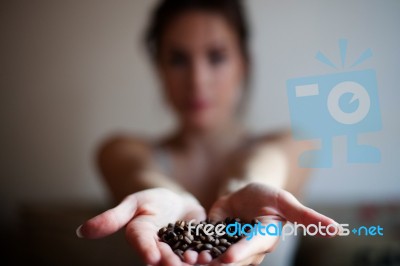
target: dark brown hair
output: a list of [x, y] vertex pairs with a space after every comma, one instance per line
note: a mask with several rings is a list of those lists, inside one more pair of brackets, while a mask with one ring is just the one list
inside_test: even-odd
[[148, 51], [153, 60], [157, 60], [162, 36], [168, 23], [176, 17], [184, 12], [192, 10], [203, 10], [217, 13], [224, 17], [233, 28], [238, 37], [241, 52], [248, 65], [250, 60], [248, 45], [249, 36], [247, 22], [245, 17], [244, 10], [241, 0], [161, 0], [154, 10], [151, 17], [149, 26], [146, 32], [145, 39], [145, 44]]

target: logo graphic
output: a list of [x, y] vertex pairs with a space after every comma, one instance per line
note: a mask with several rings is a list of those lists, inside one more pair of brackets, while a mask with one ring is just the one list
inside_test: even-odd
[[320, 222], [317, 224], [308, 224], [307, 226], [296, 222], [292, 223], [289, 222], [284, 224], [281, 221], [264, 224], [260, 222], [253, 224], [246, 223], [242, 224], [237, 222], [226, 225], [222, 224], [212, 225], [214, 224], [201, 224], [203, 223], [196, 224], [194, 219], [190, 220], [188, 223], [188, 232], [190, 236], [193, 232], [197, 236], [203, 235], [206, 236], [222, 236], [226, 234], [231, 237], [234, 236], [243, 236], [247, 240], [251, 240], [255, 235], [264, 236], [281, 237], [282, 241], [288, 236], [295, 236], [299, 235], [308, 236], [313, 236], [317, 235], [322, 236], [349, 236], [352, 232], [354, 236], [369, 236], [373, 237], [378, 236], [384, 236], [384, 228], [379, 225], [362, 226], [354, 227], [351, 231], [348, 224], [329, 224], [325, 226]]
[[[295, 78], [287, 80], [287, 87], [290, 115], [294, 138], [298, 140], [304, 140], [321, 139], [321, 149], [305, 151], [299, 158], [299, 165], [303, 167], [326, 168], [332, 167], [332, 139], [336, 136], [347, 136], [347, 163], [378, 163], [381, 158], [379, 149], [369, 145], [358, 144], [357, 136], [362, 133], [378, 131], [382, 128], [377, 89], [376, 72], [372, 69], [363, 70], [342, 72], [317, 76]], [[347, 47], [347, 40], [341, 39], [339, 43], [342, 67], [345, 68]], [[349, 68], [355, 67], [372, 56], [372, 51], [367, 48]], [[336, 65], [319, 51], [316, 55], [316, 59], [329, 66], [338, 69]]]

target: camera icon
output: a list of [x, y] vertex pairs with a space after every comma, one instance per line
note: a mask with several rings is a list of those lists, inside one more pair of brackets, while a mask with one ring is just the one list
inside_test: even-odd
[[294, 138], [298, 140], [304, 140], [321, 139], [321, 146], [320, 150], [310, 150], [303, 153], [298, 160], [301, 167], [332, 167], [332, 139], [336, 136], [347, 136], [347, 163], [373, 163], [380, 162], [380, 152], [377, 148], [367, 145], [357, 144], [357, 136], [362, 133], [378, 131], [382, 128], [377, 89], [376, 72], [372, 69], [364, 70], [290, 79], [287, 82], [287, 87], [290, 115]]

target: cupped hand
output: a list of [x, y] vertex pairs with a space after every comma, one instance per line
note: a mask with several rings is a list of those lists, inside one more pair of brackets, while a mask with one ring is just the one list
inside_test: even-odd
[[[280, 221], [283, 226], [287, 221], [305, 225], [315, 224], [316, 226], [320, 222], [323, 227], [333, 223], [340, 230], [339, 225], [333, 220], [303, 205], [291, 194], [284, 190], [257, 183], [252, 183], [237, 191], [221, 198], [214, 204], [210, 210], [209, 217], [213, 220], [222, 220], [226, 217], [238, 217], [245, 221], [258, 220], [264, 225], [273, 223], [277, 225]], [[245, 237], [229, 248], [225, 253], [215, 260], [211, 261], [211, 265], [231, 264], [236, 265], [256, 265], [260, 264], [266, 254], [274, 249], [278, 242], [279, 236], [262, 235], [258, 234], [248, 241]]]
[[[179, 220], [204, 220], [206, 216], [204, 209], [195, 199], [189, 196], [181, 195], [175, 193], [167, 189], [161, 188], [154, 188], [135, 193], [128, 196], [117, 206], [87, 221], [77, 229], [78, 236], [92, 239], [104, 237], [113, 233], [126, 226], [126, 237], [129, 243], [136, 249], [147, 264], [154, 265], [185, 265], [166, 243], [159, 241], [157, 234], [158, 230], [167, 224]], [[190, 253], [184, 254], [185, 260], [191, 264], [198, 260], [196, 255]]]

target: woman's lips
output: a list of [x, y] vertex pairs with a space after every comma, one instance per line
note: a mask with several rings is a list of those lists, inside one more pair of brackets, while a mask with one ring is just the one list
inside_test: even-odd
[[204, 100], [194, 100], [190, 102], [189, 101], [188, 108], [191, 111], [201, 111], [207, 109], [210, 105], [210, 103], [208, 101]]

